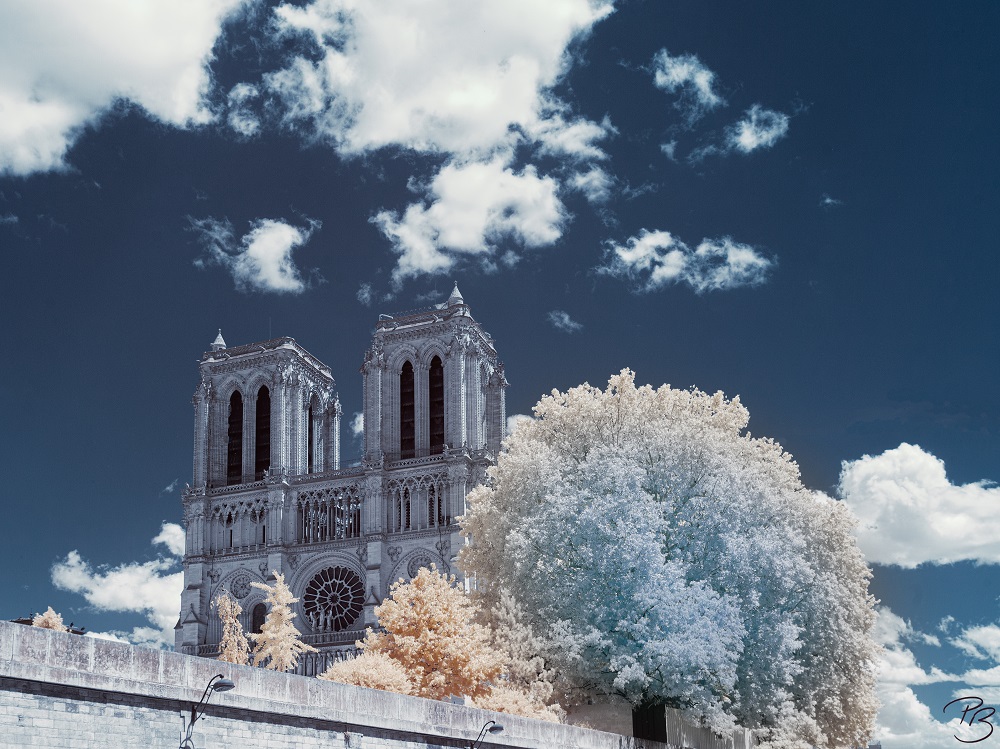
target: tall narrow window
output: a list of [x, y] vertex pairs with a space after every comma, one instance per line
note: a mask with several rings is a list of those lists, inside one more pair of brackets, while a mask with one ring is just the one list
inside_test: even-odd
[[267, 610], [266, 604], [262, 603], [258, 603], [253, 607], [251, 614], [251, 632], [255, 634], [260, 634], [266, 618]]
[[308, 429], [307, 462], [307, 473], [314, 473], [314, 463], [315, 441], [313, 414], [313, 407], [311, 403], [307, 412]]
[[412, 364], [408, 361], [403, 366], [400, 377], [400, 459], [412, 458], [415, 456], [415, 429], [414, 372]]
[[444, 372], [441, 359], [435, 355], [431, 362], [429, 373], [429, 418], [430, 455], [443, 453], [444, 441]]
[[256, 481], [263, 479], [264, 473], [270, 466], [270, 418], [271, 414], [269, 390], [266, 386], [262, 386], [258, 392], [256, 406], [255, 468], [254, 473]]
[[240, 392], [236, 391], [231, 395], [228, 423], [228, 437], [226, 485], [242, 484], [243, 417], [243, 400]]

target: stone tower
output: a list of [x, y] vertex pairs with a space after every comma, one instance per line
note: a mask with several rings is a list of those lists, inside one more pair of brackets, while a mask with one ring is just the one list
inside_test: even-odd
[[453, 561], [462, 541], [455, 518], [464, 512], [466, 494], [484, 479], [505, 435], [504, 373], [491, 339], [473, 318], [456, 286], [446, 303], [397, 315], [380, 315], [363, 367], [364, 454], [360, 462], [341, 469], [339, 437], [341, 410], [331, 370], [289, 337], [229, 348], [220, 333], [200, 362], [201, 381], [193, 398], [195, 418], [193, 482], [183, 495], [186, 528], [185, 583], [175, 645], [179, 652], [214, 656], [222, 632], [211, 603], [224, 589], [242, 604], [245, 630], [258, 631], [266, 612], [261, 591], [250, 584], [270, 580], [273, 571], [282, 572], [296, 597], [296, 624], [306, 641], [322, 651], [302, 660], [300, 671], [315, 674], [352, 645], [375, 620], [373, 610], [396, 579], [413, 577], [419, 568], [434, 563], [440, 570], [456, 572]]

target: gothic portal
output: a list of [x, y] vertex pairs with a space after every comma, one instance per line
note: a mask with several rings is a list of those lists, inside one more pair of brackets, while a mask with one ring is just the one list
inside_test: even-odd
[[244, 630], [258, 632], [266, 611], [262, 591], [251, 584], [270, 580], [272, 571], [281, 572], [297, 599], [295, 622], [305, 641], [321, 650], [300, 662], [300, 672], [317, 673], [352, 645], [375, 620], [373, 610], [396, 579], [413, 577], [419, 568], [435, 563], [440, 570], [457, 573], [453, 562], [462, 541], [455, 518], [464, 512], [466, 494], [484, 479], [505, 435], [505, 377], [491, 338], [473, 318], [457, 287], [444, 304], [396, 315], [381, 315], [363, 363], [364, 454], [360, 463], [341, 468], [339, 438], [342, 413], [331, 370], [288, 337], [229, 348], [220, 334], [199, 362], [201, 380], [193, 399], [195, 413], [193, 482], [183, 494], [186, 541], [183, 594], [174, 647], [181, 653], [216, 656], [221, 630], [211, 603], [224, 589], [241, 604]]

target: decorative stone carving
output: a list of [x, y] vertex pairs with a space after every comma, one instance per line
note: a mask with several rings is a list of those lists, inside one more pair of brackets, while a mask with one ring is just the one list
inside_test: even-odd
[[353, 571], [345, 567], [339, 566], [325, 568], [315, 575], [306, 586], [302, 599], [306, 618], [313, 630], [317, 632], [337, 632], [348, 628], [360, 616], [364, 603], [364, 588], [360, 577]]
[[407, 565], [406, 570], [408, 576], [411, 580], [416, 576], [421, 568], [429, 568], [433, 562], [430, 556], [426, 554], [422, 554], [412, 557]]
[[251, 591], [251, 579], [249, 575], [245, 573], [240, 573], [231, 580], [230, 587], [230, 592], [235, 599], [240, 600], [244, 599]]
[[398, 546], [390, 546], [387, 550], [388, 555], [394, 564], [398, 560], [400, 553], [401, 555], [402, 548]]

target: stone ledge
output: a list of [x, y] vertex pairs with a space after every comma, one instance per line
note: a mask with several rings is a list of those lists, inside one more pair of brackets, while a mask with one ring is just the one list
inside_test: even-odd
[[0, 621], [0, 677], [67, 686], [136, 698], [196, 704], [209, 680], [219, 672], [236, 682], [236, 689], [216, 697], [211, 704], [213, 715], [245, 711], [261, 716], [272, 715], [315, 722], [336, 723], [366, 734], [402, 733], [426, 743], [467, 745], [477, 738], [481, 726], [490, 719], [504, 723], [504, 733], [487, 737], [483, 745], [547, 749], [667, 749], [667, 745], [571, 726], [544, 722], [448, 703], [328, 682], [312, 677], [304, 677], [69, 634]]

